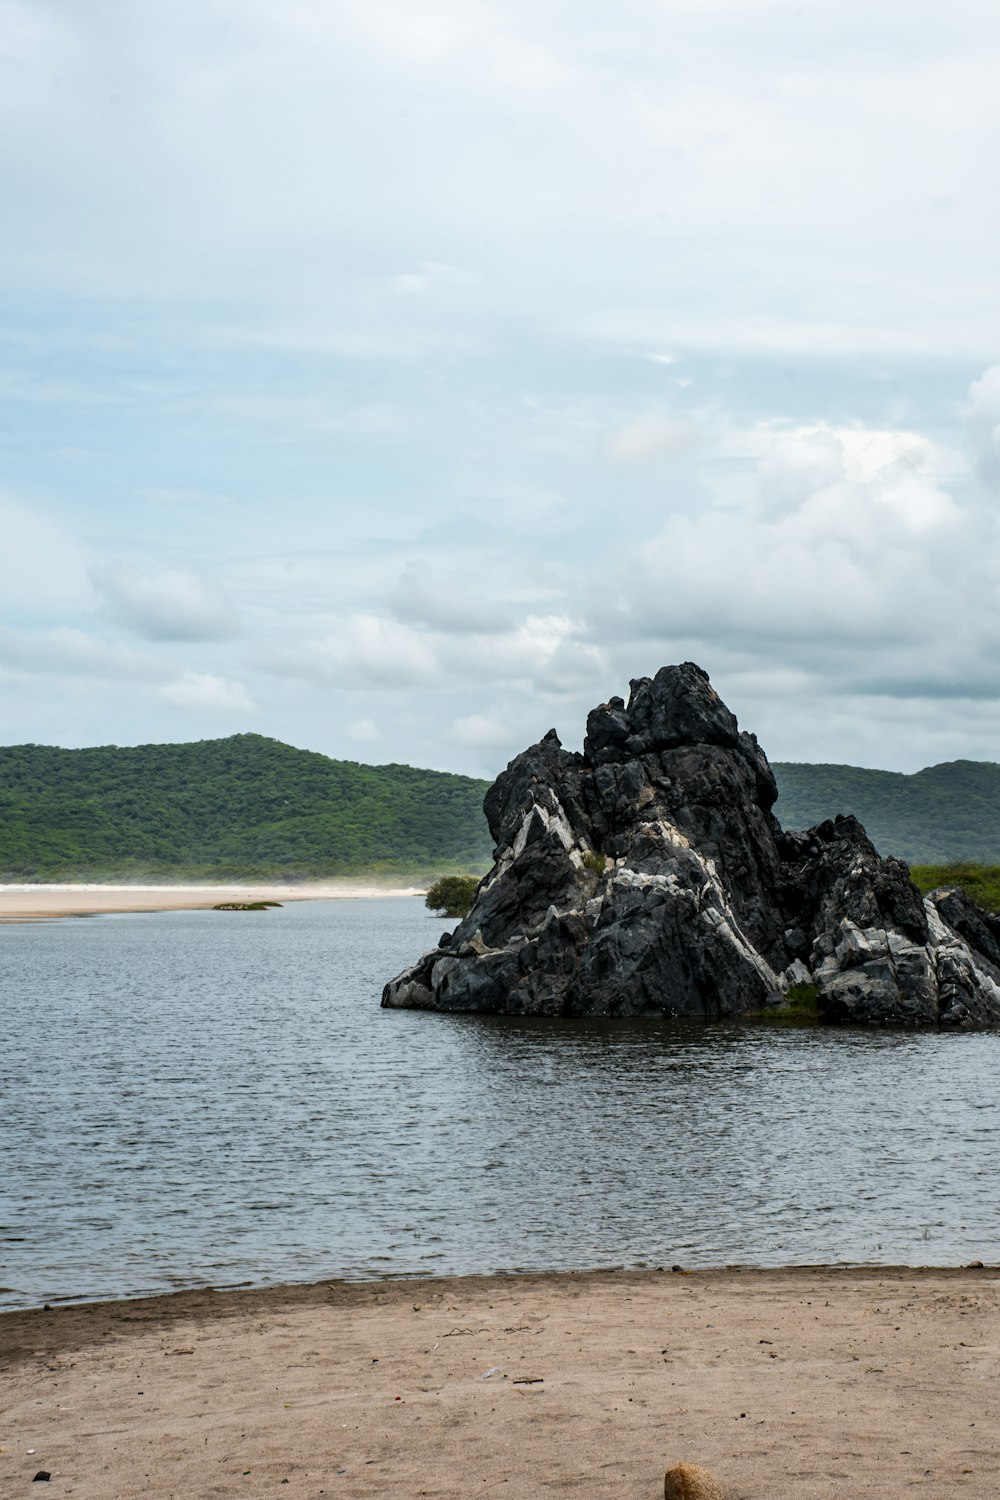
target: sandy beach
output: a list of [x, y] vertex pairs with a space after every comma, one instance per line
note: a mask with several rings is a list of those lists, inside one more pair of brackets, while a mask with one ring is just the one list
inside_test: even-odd
[[281, 884], [169, 885], [102, 885], [92, 884], [0, 885], [0, 923], [35, 921], [103, 914], [210, 908], [221, 902], [273, 900], [282, 903], [313, 899], [346, 899], [417, 896], [424, 893], [426, 887], [401, 883], [344, 879], [312, 883]]
[[51, 1474], [49, 1492], [106, 1500], [140, 1496], [425, 1496], [453, 1500], [482, 1495], [538, 1500], [555, 1495], [658, 1500], [665, 1466], [682, 1461], [705, 1464], [736, 1500], [829, 1500], [836, 1496], [995, 1496], [999, 1491], [1000, 1274], [995, 1268], [952, 1270], [868, 1269], [737, 1272], [603, 1272], [311, 1286], [235, 1292], [196, 1291], [163, 1298], [7, 1314], [0, 1321], [0, 1495], [27, 1495], [38, 1470]]

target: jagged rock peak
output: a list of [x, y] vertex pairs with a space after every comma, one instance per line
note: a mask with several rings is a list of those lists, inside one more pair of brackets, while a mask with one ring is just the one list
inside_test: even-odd
[[735, 747], [739, 739], [737, 721], [712, 688], [707, 674], [697, 664], [685, 663], [679, 666], [662, 668], [654, 678], [632, 679], [628, 706], [618, 697], [592, 710], [588, 717], [585, 756], [592, 761], [651, 752], [684, 744], [704, 743]]
[[745, 1014], [778, 1003], [791, 985], [815, 984], [823, 1013], [832, 1020], [961, 1026], [1000, 1023], [1000, 923], [953, 890], [921, 898], [901, 861], [880, 858], [856, 819], [842, 816], [803, 833], [783, 833], [772, 812], [778, 793], [766, 757], [753, 735], [743, 732], [699, 665], [684, 663], [631, 682], [629, 702], [614, 697], [589, 713], [583, 755], [564, 750], [554, 730], [512, 760], [483, 803], [495, 845], [493, 870], [481, 882], [472, 911], [440, 945], [385, 987], [382, 1005], [516, 1014], [721, 1016]]

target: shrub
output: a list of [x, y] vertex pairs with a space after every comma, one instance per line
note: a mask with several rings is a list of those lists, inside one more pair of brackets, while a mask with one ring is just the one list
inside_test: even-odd
[[778, 1025], [807, 1026], [816, 1025], [821, 1019], [817, 987], [809, 982], [790, 986], [780, 1003], [749, 1013], [745, 1019], [756, 1021], [764, 1021]]
[[470, 911], [480, 881], [476, 875], [452, 875], [442, 877], [435, 881], [428, 890], [425, 899], [427, 908], [443, 917], [464, 917]]
[[785, 994], [789, 1011], [805, 1016], [809, 1015], [813, 1016], [818, 1015], [818, 990], [816, 985], [809, 983], [800, 983], [789, 987]]
[[265, 911], [270, 908], [279, 907], [283, 904], [272, 900], [263, 900], [250, 902], [225, 902], [214, 905], [212, 909], [218, 911]]
[[598, 874], [603, 874], [606, 868], [606, 858], [603, 854], [592, 851], [587, 851], [582, 855], [582, 860], [584, 867]]

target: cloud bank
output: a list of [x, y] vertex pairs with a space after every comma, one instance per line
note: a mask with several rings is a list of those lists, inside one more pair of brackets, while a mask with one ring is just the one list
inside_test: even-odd
[[153, 641], [191, 641], [220, 639], [236, 633], [239, 623], [222, 586], [191, 569], [175, 568], [151, 573], [135, 567], [116, 563], [93, 567], [90, 571], [90, 579], [114, 618], [128, 630]]
[[611, 10], [484, 0], [286, 0], [154, 0], [140, 7], [6, 0], [0, 100], [0, 181], [8, 214], [0, 262], [6, 297], [0, 360], [5, 419], [0, 464], [0, 701], [7, 737], [73, 743], [184, 738], [249, 726], [310, 747], [488, 774], [553, 723], [572, 740], [588, 707], [669, 660], [698, 659], [775, 758], [849, 760], [904, 769], [956, 755], [999, 754], [997, 511], [1000, 470], [1000, 317], [993, 288], [1000, 203], [981, 167], [997, 126], [1000, 17], [969, 1], [804, 6], [791, 0], [628, 0]]

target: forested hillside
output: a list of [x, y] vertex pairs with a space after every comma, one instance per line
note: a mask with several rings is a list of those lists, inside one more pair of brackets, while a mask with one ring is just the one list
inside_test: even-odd
[[303, 751], [259, 735], [243, 734], [224, 739], [181, 744], [67, 750], [36, 745], [0, 748], [0, 880], [138, 878], [283, 877], [486, 869], [492, 845], [481, 808], [487, 782], [399, 765], [369, 766]]
[[912, 863], [935, 864], [958, 860], [1000, 864], [1000, 764], [960, 760], [927, 768], [911, 775], [839, 765], [778, 763], [772, 766], [780, 790], [774, 811], [784, 828], [804, 828], [841, 813], [856, 814], [882, 855], [895, 854]]
[[[259, 735], [243, 734], [224, 739], [182, 744], [68, 750], [35, 745], [0, 748], [0, 880], [132, 878], [267, 878], [376, 873], [483, 871], [490, 862], [491, 842], [482, 811], [486, 781], [400, 765], [370, 766], [303, 751]], [[803, 828], [845, 811], [859, 816], [879, 850], [925, 865], [961, 859], [1000, 864], [1000, 765], [958, 760], [909, 775], [837, 765], [778, 763], [773, 767], [781, 795], [774, 811], [785, 828]]]

